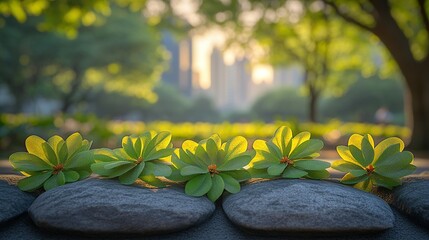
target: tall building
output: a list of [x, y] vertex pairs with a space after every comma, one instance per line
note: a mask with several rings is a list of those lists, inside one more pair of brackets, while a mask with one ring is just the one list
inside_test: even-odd
[[210, 60], [211, 78], [211, 90], [213, 99], [216, 106], [222, 111], [243, 110], [249, 107], [249, 92], [252, 82], [251, 74], [248, 65], [248, 61], [244, 58], [236, 61], [232, 64], [225, 64], [224, 58], [220, 50], [215, 47], [212, 52]]
[[173, 35], [169, 32], [163, 32], [163, 38], [162, 43], [169, 53], [170, 57], [168, 65], [168, 70], [163, 73], [162, 77], [162, 81], [173, 86], [178, 89], [186, 96], [190, 97], [192, 94], [192, 86], [194, 74], [192, 68], [192, 42], [191, 38], [187, 38], [182, 40], [175, 39]]
[[292, 65], [290, 66], [278, 66], [274, 68], [273, 84], [276, 86], [298, 87], [302, 85], [304, 79], [303, 72], [302, 68], [296, 65]]

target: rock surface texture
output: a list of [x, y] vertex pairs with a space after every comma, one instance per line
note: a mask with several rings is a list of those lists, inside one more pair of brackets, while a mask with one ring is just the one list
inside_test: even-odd
[[321, 233], [372, 232], [387, 229], [393, 227], [395, 218], [391, 209], [387, 203], [377, 196], [347, 186], [325, 181], [301, 180], [290, 180], [282, 179], [255, 183], [243, 187], [241, 192], [225, 197], [223, 203], [224, 212], [232, 222], [241, 227], [251, 231], [262, 232], [267, 234], [274, 233], [304, 233], [308, 234]]
[[27, 211], [33, 201], [34, 201], [35, 197], [30, 194], [21, 191], [17, 186], [11, 185], [5, 181], [0, 181], [0, 224], [18, 216]]
[[409, 215], [414, 219], [418, 220], [422, 224], [429, 228], [429, 180], [423, 180], [425, 181], [408, 182], [397, 188], [393, 190], [393, 195], [392, 204], [399, 209]]
[[185, 195], [182, 189], [173, 187], [158, 189], [150, 189], [139, 186], [124, 186], [113, 180], [89, 179], [59, 187], [41, 194], [30, 207], [29, 214], [37, 226], [50, 229], [62, 230], [92, 234], [108, 234], [112, 233], [119, 234], [155, 234], [172, 232], [185, 229], [200, 223], [209, 218], [215, 209], [215, 205], [206, 198], [196, 198]]

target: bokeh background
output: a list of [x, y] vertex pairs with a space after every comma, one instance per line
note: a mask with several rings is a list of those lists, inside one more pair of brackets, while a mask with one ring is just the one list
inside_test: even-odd
[[311, 0], [306, 1], [290, 0], [257, 1], [253, 0], [215, 0], [211, 1], [191, 0], [96, 0], [92, 1], [52, 0], [0, 0], [0, 157], [5, 158], [12, 152], [23, 149], [26, 136], [35, 134], [46, 138], [55, 134], [63, 136], [78, 131], [94, 142], [96, 147], [118, 147], [122, 136], [151, 129], [172, 131], [175, 146], [185, 139], [201, 139], [218, 132], [224, 140], [236, 135], [243, 135], [251, 141], [257, 138], [269, 138], [279, 125], [288, 125], [295, 131], [310, 131], [314, 137], [323, 139], [328, 149], [345, 142], [352, 133], [370, 133], [378, 139], [391, 136], [398, 136], [408, 143], [408, 148], [420, 152], [429, 151], [429, 2], [424, 0], [363, 0], [357, 1]]

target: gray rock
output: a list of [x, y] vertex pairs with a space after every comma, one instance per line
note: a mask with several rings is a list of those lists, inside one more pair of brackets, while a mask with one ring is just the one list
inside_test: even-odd
[[418, 220], [419, 222], [429, 228], [429, 180], [424, 180], [422, 181], [418, 181], [405, 183], [401, 186], [395, 189], [394, 190], [392, 196], [392, 203], [395, 207], [409, 215], [414, 219]]
[[8, 183], [8, 182], [0, 180], [0, 224], [18, 216], [27, 211], [33, 201], [34, 201], [35, 197], [28, 193], [23, 192], [17, 187]]
[[124, 186], [114, 180], [87, 179], [83, 181], [65, 185], [43, 193], [36, 199], [29, 209], [30, 216], [36, 225], [40, 227], [58, 230], [62, 230], [92, 234], [152, 234], [174, 232], [199, 224], [211, 216], [215, 209], [215, 205], [205, 197], [196, 198], [185, 195], [182, 188], [174, 187], [159, 189], [150, 189], [139, 186]]
[[352, 187], [330, 182], [309, 180], [289, 180], [281, 179], [256, 183], [244, 186], [241, 192], [225, 197], [223, 203], [223, 207], [226, 214], [231, 221], [241, 227], [250, 231], [263, 232], [267, 234], [288, 233], [304, 233], [308, 234], [321, 233], [371, 232], [383, 230], [393, 227], [395, 218], [389, 205], [377, 196], [352, 188]]

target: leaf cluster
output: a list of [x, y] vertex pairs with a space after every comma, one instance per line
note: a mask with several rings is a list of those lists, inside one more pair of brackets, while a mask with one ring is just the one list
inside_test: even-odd
[[415, 172], [416, 167], [410, 163], [414, 160], [413, 154], [408, 151], [403, 151], [404, 147], [403, 141], [399, 138], [393, 137], [385, 139], [375, 146], [372, 136], [368, 134], [364, 135], [354, 134], [349, 138], [348, 146], [338, 146], [337, 151], [343, 160], [337, 160], [332, 164], [332, 168], [342, 172], [348, 173], [342, 178], [341, 182], [345, 184], [350, 184], [359, 189], [367, 191], [371, 191], [374, 186], [380, 186], [390, 189], [401, 184], [400, 178]]
[[203, 140], [198, 143], [190, 140], [185, 141], [180, 149], [176, 149], [172, 157], [172, 162], [174, 166], [173, 173], [170, 179], [177, 181], [186, 181], [185, 193], [189, 195], [198, 197], [205, 195], [213, 202], [217, 200], [225, 190], [231, 193], [236, 193], [240, 191], [240, 183], [252, 177], [244, 168], [252, 160], [252, 154], [247, 151], [248, 141], [243, 137], [237, 136], [224, 143], [220, 139], [219, 135], [213, 135], [209, 138]]
[[25, 142], [27, 152], [18, 152], [13, 154], [9, 157], [9, 161], [16, 170], [20, 171], [27, 177], [19, 181], [18, 186], [22, 191], [33, 191], [42, 187], [47, 190], [69, 183], [77, 181], [86, 178], [91, 174], [90, 165], [92, 162], [92, 154], [89, 150], [92, 143], [87, 140], [83, 139], [79, 133], [74, 133], [65, 140], [59, 136], [55, 135], [46, 141], [38, 136], [33, 135], [28, 137]]
[[310, 139], [312, 135], [308, 132], [302, 132], [294, 136], [290, 128], [283, 126], [278, 128], [271, 139], [267, 141], [261, 140], [256, 140], [253, 144], [256, 154], [252, 161], [252, 167], [249, 171], [251, 172], [253, 177], [270, 178], [276, 177], [289, 178], [300, 178], [323, 179], [329, 177], [329, 173], [326, 169], [330, 167], [330, 164], [326, 162], [313, 159], [319, 156], [319, 151], [323, 148], [323, 144], [322, 140]]
[[148, 131], [139, 136], [125, 136], [122, 140], [122, 148], [112, 150], [104, 148], [94, 150], [94, 157], [95, 163], [90, 166], [93, 172], [107, 178], [114, 178], [118, 177], [120, 182], [127, 185], [133, 184], [138, 178], [149, 184], [158, 187], [165, 186], [157, 177], [162, 176], [166, 177], [170, 175], [172, 171], [166, 158], [170, 156], [173, 152], [171, 141], [171, 134], [168, 132], [163, 132], [157, 133], [153, 131]]

